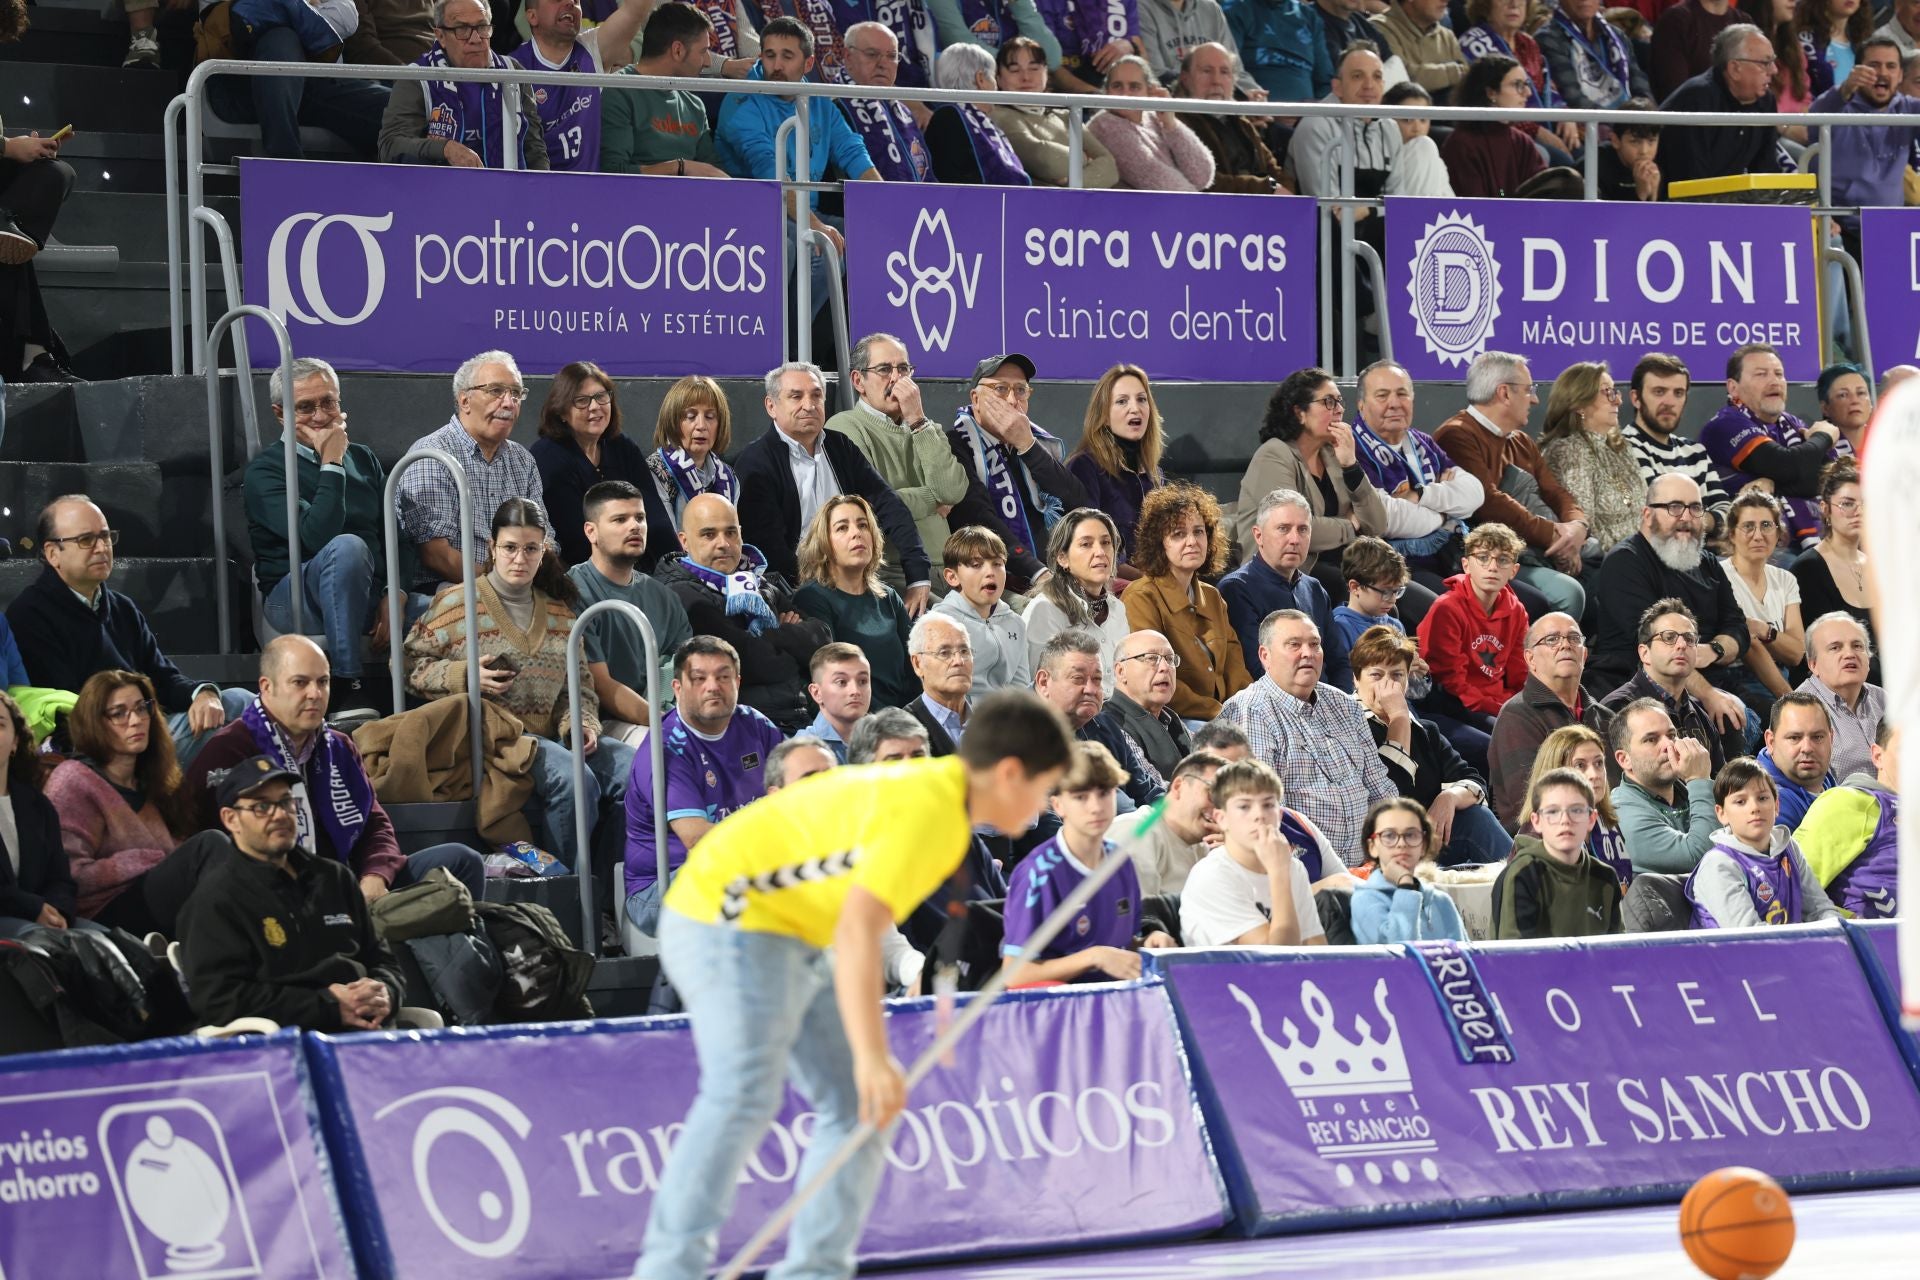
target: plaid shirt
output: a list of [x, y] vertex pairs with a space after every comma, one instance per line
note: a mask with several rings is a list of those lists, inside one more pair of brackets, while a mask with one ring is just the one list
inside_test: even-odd
[[[454, 417], [441, 428], [410, 445], [408, 451], [430, 448], [448, 452], [462, 463], [472, 501], [471, 514], [476, 555], [489, 543], [492, 517], [503, 502], [512, 497], [528, 497], [545, 509], [542, 481], [532, 453], [511, 439], [503, 442], [489, 463], [476, 441]], [[403, 533], [416, 545], [440, 538], [447, 539], [457, 552], [460, 546], [459, 499], [454, 479], [444, 467], [428, 462], [414, 465], [402, 476], [398, 488], [398, 514]], [[547, 541], [555, 543], [550, 529]]]
[[1372, 803], [1397, 793], [1380, 757], [1359, 702], [1332, 685], [1318, 684], [1311, 702], [1299, 700], [1265, 676], [1228, 700], [1221, 714], [1239, 725], [1249, 738], [1252, 756], [1271, 765], [1285, 784], [1284, 804], [1306, 815], [1324, 834], [1332, 847], [1349, 867], [1362, 862], [1361, 828]]

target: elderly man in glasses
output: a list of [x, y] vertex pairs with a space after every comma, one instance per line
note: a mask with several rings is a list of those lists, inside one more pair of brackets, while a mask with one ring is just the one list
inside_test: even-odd
[[[408, 450], [437, 449], [452, 455], [461, 465], [468, 485], [473, 542], [477, 554], [488, 540], [491, 517], [508, 498], [523, 497], [545, 506], [542, 481], [532, 453], [509, 438], [528, 394], [515, 359], [503, 350], [481, 352], [462, 363], [453, 378], [456, 412], [446, 425], [408, 445]], [[414, 544], [419, 562], [417, 585], [432, 592], [440, 582], [461, 583], [467, 576], [460, 545], [459, 504], [455, 478], [441, 465], [421, 462], [406, 472], [399, 483], [398, 512], [403, 534]]]
[[50, 501], [38, 517], [37, 540], [44, 571], [8, 607], [6, 615], [31, 685], [77, 693], [89, 677], [102, 670], [129, 670], [148, 676], [169, 719], [169, 729], [184, 768], [212, 733], [244, 710], [251, 698], [247, 693], [189, 680], [163, 652], [139, 604], [106, 584], [114, 569], [114, 549], [121, 535], [86, 495], [66, 495]]
[[1639, 665], [1642, 620], [1657, 601], [1676, 600], [1698, 620], [1685, 689], [1705, 706], [1719, 731], [1744, 726], [1750, 739], [1757, 739], [1759, 723], [1734, 691], [1743, 670], [1749, 628], [1721, 561], [1703, 550], [1708, 518], [1700, 486], [1687, 476], [1671, 473], [1656, 477], [1647, 494], [1638, 531], [1608, 552], [1595, 579], [1593, 598], [1598, 622], [1590, 665], [1608, 682], [1595, 687], [1615, 687], [1629, 679]]
[[[509, 87], [473, 81], [408, 81], [397, 84], [387, 103], [379, 134], [379, 160], [384, 163], [442, 164], [456, 167], [545, 170], [551, 168], [541, 113], [532, 85]], [[488, 6], [479, 0], [433, 0], [431, 19], [437, 39], [415, 65], [464, 69], [521, 69], [520, 63], [491, 49], [492, 20]], [[506, 111], [509, 91], [515, 95], [512, 116]]]
[[[1542, 743], [1555, 730], [1578, 722], [1606, 739], [1613, 714], [1583, 692], [1581, 683], [1587, 660], [1586, 638], [1572, 615], [1555, 612], [1535, 619], [1526, 634], [1528, 677], [1519, 693], [1509, 700], [1496, 716], [1489, 751], [1489, 772], [1495, 814], [1509, 831], [1514, 829], [1524, 805], [1533, 761]], [[1609, 763], [1610, 781], [1617, 781], [1617, 764]]]
[[1129, 739], [1163, 781], [1172, 778], [1179, 763], [1193, 751], [1191, 735], [1183, 720], [1170, 710], [1179, 659], [1167, 637], [1155, 630], [1135, 631], [1122, 642], [1114, 661], [1114, 689], [1097, 719], [1104, 720]]

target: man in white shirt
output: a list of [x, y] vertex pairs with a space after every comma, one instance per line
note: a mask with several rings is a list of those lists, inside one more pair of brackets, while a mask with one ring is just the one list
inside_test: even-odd
[[1224, 835], [1223, 843], [1190, 870], [1181, 898], [1181, 927], [1185, 944], [1194, 947], [1233, 945], [1322, 945], [1326, 942], [1307, 873], [1281, 831], [1281, 782], [1270, 768], [1250, 759], [1219, 770], [1212, 787], [1212, 802]]

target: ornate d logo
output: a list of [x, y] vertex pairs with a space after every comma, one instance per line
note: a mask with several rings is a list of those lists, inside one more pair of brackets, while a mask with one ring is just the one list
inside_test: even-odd
[[1500, 269], [1487, 233], [1469, 217], [1450, 212], [1429, 223], [1414, 248], [1408, 287], [1416, 331], [1430, 352], [1444, 364], [1465, 366], [1486, 350], [1499, 315]]

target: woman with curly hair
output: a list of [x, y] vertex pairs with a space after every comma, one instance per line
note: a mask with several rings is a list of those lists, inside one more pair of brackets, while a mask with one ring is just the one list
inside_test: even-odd
[[872, 708], [904, 707], [920, 696], [921, 689], [907, 653], [911, 623], [901, 597], [880, 581], [882, 558], [879, 528], [871, 506], [859, 495], [839, 495], [828, 500], [810, 522], [797, 548], [798, 568], [802, 583], [791, 601], [797, 613], [827, 623], [833, 641], [852, 643], [866, 654], [872, 669]]
[[[1079, 443], [1066, 460], [1066, 467], [1085, 488], [1092, 505], [1112, 516], [1120, 532], [1124, 560], [1130, 561], [1134, 551], [1133, 534], [1145, 496], [1165, 480], [1159, 467], [1164, 445], [1163, 424], [1146, 372], [1136, 365], [1120, 364], [1107, 371], [1091, 393]], [[1128, 568], [1120, 569], [1120, 577], [1130, 579], [1138, 575]]]
[[[1312, 516], [1309, 549], [1301, 570], [1312, 573], [1320, 553], [1337, 550], [1361, 535], [1386, 536], [1386, 503], [1360, 464], [1352, 427], [1344, 421], [1345, 403], [1329, 371], [1311, 366], [1288, 375], [1271, 395], [1259, 434], [1261, 442], [1240, 485], [1234, 532], [1243, 562], [1253, 557], [1253, 516], [1265, 496], [1277, 489], [1292, 489], [1308, 496]], [[1329, 593], [1344, 595], [1344, 582], [1334, 582]]]
[[1794, 10], [1794, 29], [1807, 70], [1809, 95], [1817, 96], [1828, 89], [1845, 83], [1855, 67], [1865, 41], [1874, 33], [1873, 9], [1868, 0], [1797, 0]]
[[1144, 498], [1136, 534], [1136, 566], [1143, 576], [1128, 587], [1122, 597], [1131, 629], [1156, 631], [1168, 637], [1176, 658], [1175, 687], [1170, 708], [1185, 720], [1203, 721], [1217, 717], [1225, 700], [1252, 683], [1240, 641], [1232, 625], [1225, 600], [1204, 578], [1217, 576], [1227, 563], [1227, 541], [1217, 500], [1204, 490], [1184, 482], [1161, 486]]

